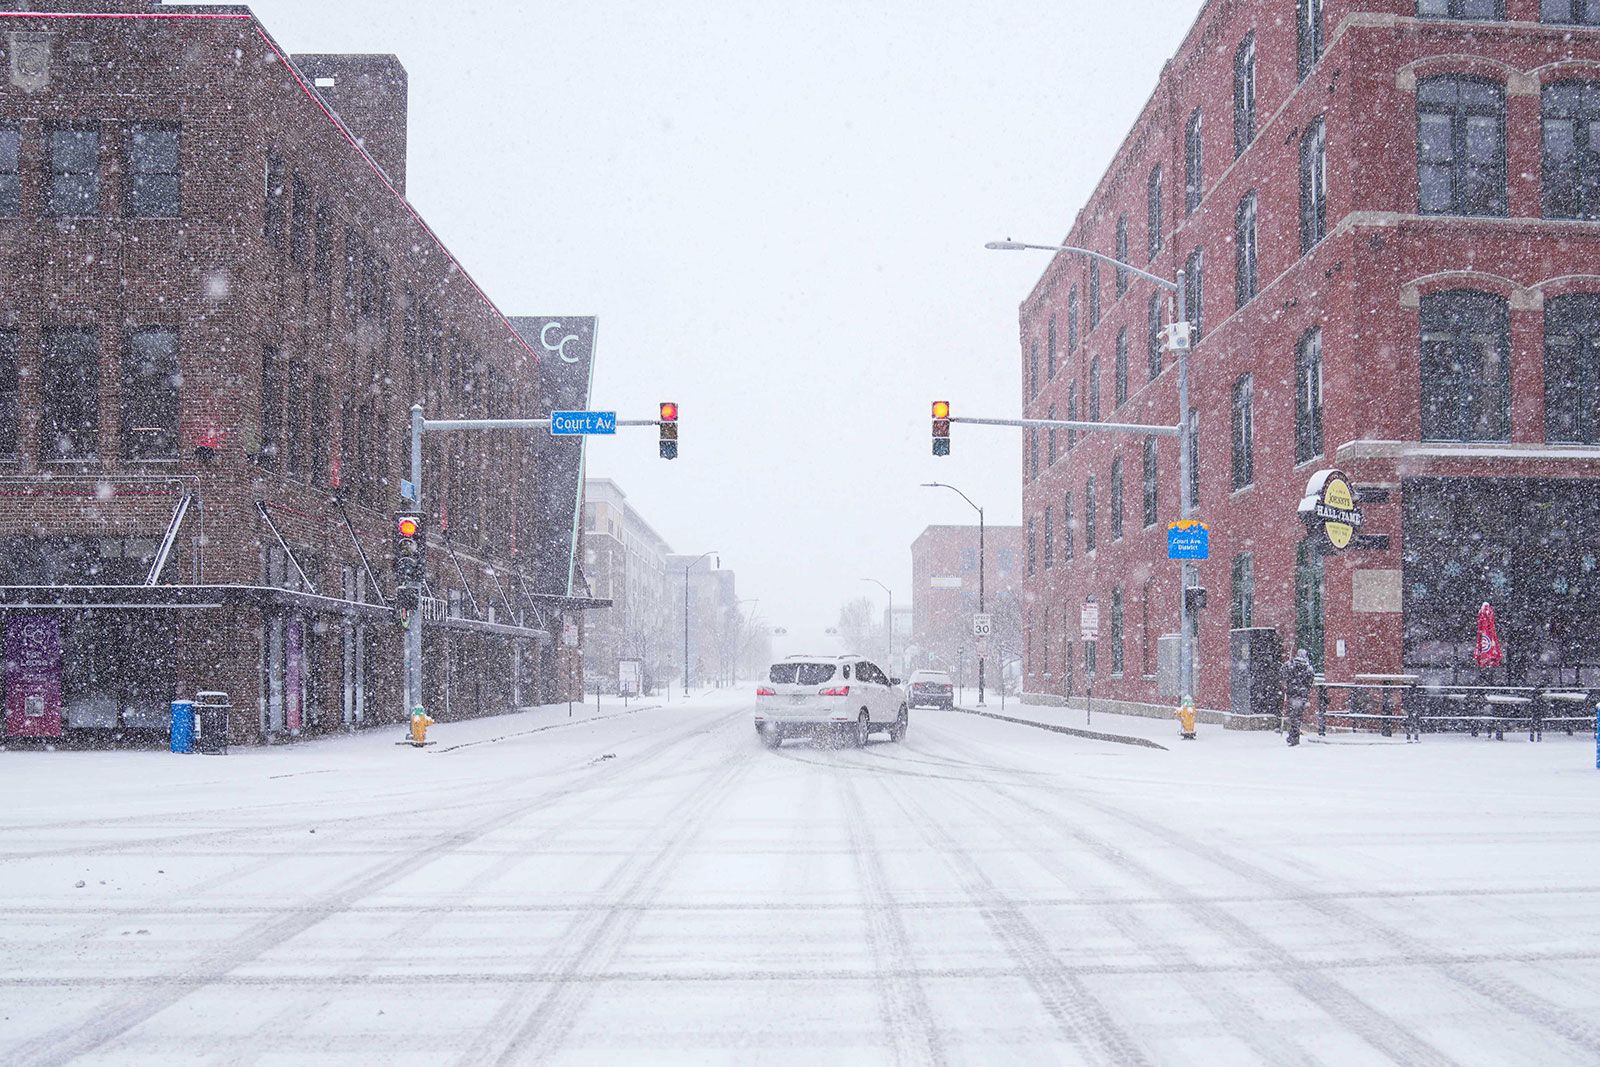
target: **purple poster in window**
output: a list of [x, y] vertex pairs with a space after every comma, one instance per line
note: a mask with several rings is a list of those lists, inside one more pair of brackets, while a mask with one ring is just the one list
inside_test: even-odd
[[296, 733], [302, 728], [303, 711], [302, 688], [303, 666], [303, 622], [291, 619], [287, 625], [285, 679], [284, 683], [285, 725], [289, 732]]
[[61, 697], [62, 665], [60, 620], [48, 617], [17, 617], [7, 620], [5, 638], [5, 733], [14, 737], [60, 737], [62, 733]]

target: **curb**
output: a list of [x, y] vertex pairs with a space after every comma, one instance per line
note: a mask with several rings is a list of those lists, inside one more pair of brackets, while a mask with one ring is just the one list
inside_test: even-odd
[[990, 712], [955, 707], [950, 710], [966, 714], [985, 717], [1005, 722], [1032, 727], [1052, 732], [1094, 740], [1152, 748], [1163, 751], [1170, 751], [1164, 746], [1147, 738], [1115, 734], [1044, 723], [1033, 720], [1012, 717]]

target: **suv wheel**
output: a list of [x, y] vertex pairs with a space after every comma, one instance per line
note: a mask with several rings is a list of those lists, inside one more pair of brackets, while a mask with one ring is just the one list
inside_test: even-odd
[[757, 729], [758, 734], [763, 744], [770, 749], [775, 749], [781, 746], [783, 739], [783, 733], [775, 727], [766, 727]]
[[871, 727], [868, 711], [863, 710], [860, 714], [851, 741], [854, 747], [862, 748], [866, 746]]
[[895, 722], [889, 732], [892, 741], [899, 742], [905, 738], [909, 724], [908, 707], [903, 704], [900, 708]]

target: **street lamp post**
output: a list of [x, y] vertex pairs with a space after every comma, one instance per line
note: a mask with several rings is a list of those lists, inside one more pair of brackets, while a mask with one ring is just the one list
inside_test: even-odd
[[893, 595], [892, 590], [879, 580], [872, 578], [862, 578], [861, 581], [870, 582], [877, 585], [885, 591], [888, 597], [888, 629], [887, 640], [888, 650], [887, 659], [888, 673], [892, 676], [897, 676], [893, 666], [894, 658], [894, 628]]
[[[1008, 240], [988, 242], [985, 247], [990, 250], [1038, 250], [1076, 255], [1101, 261], [1146, 280], [1175, 295], [1177, 318], [1166, 330], [1166, 350], [1177, 353], [1177, 383], [1179, 410], [1179, 519], [1188, 520], [1194, 511], [1190, 490], [1190, 473], [1196, 462], [1189, 401], [1189, 381], [1190, 325], [1186, 303], [1186, 271], [1178, 270], [1175, 279], [1164, 278], [1102, 253], [1076, 246], [1033, 244]], [[1192, 565], [1185, 562], [1180, 569], [1179, 641], [1181, 698], [1185, 701], [1193, 700], [1194, 669], [1188, 589], [1194, 579]]]
[[[922, 483], [924, 487], [939, 487], [948, 488], [960, 495], [979, 515], [979, 557], [978, 561], [979, 579], [979, 595], [978, 610], [980, 614], [985, 613], [985, 535], [984, 510], [973, 502], [964, 492], [948, 483]], [[985, 707], [985, 676], [986, 656], [984, 650], [979, 649], [977, 657], [978, 667], [978, 707]], [[1005, 683], [1002, 677], [1002, 689]]]
[[[689, 575], [691, 570], [701, 561], [714, 554], [716, 550], [709, 550], [684, 566], [684, 694], [686, 698], [689, 693], [690, 669], [689, 652]], [[716, 563], [720, 568], [720, 556]]]

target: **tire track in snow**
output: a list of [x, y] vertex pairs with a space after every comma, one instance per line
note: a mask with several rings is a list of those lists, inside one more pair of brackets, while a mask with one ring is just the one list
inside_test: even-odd
[[[342, 913], [358, 901], [383, 890], [449, 854], [454, 849], [473, 842], [501, 828], [507, 819], [594, 787], [583, 779], [496, 808], [483, 818], [458, 831], [436, 835], [411, 854], [370, 868], [304, 905], [256, 926], [188, 967], [171, 985], [148, 984], [130, 976], [127, 985], [139, 987], [140, 994], [112, 996], [84, 1018], [70, 1019], [8, 1051], [7, 1055], [17, 1062], [42, 1067], [55, 1067], [103, 1048], [186, 997], [278, 947], [331, 916]], [[731, 712], [720, 707], [685, 730], [662, 740], [629, 761], [631, 770], [659, 759], [685, 742], [691, 742], [726, 725]]]

